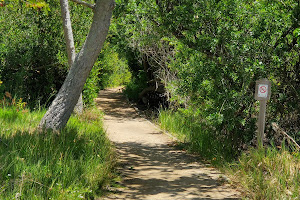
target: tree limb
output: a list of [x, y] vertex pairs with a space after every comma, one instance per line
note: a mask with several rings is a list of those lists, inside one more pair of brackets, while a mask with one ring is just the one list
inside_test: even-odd
[[295, 140], [284, 131], [275, 123], [274, 122], [270, 125], [272, 125], [272, 129], [277, 133], [278, 133], [282, 134], [286, 137], [291, 141], [294, 143], [298, 150], [300, 150], [300, 147]]
[[70, 0], [78, 4], [85, 6], [89, 8], [94, 9], [95, 5], [96, 4], [90, 4], [86, 2], [79, 0]]
[[288, 34], [292, 33], [293, 27], [291, 27], [289, 28], [283, 32], [283, 33], [278, 39], [277, 41], [276, 39], [276, 42], [274, 46], [275, 49], [278, 45], [279, 45], [283, 38], [285, 38]]
[[75, 52], [75, 48], [73, 34], [71, 22], [71, 18], [70, 16], [68, 0], [60, 0], [61, 10], [63, 24], [64, 34], [65, 39], [66, 43], [67, 50], [68, 60], [69, 67], [71, 67], [75, 59], [76, 54]]
[[[63, 25], [65, 39], [66, 43], [68, 59], [69, 66], [70, 68], [73, 64], [76, 56], [75, 47], [74, 41], [70, 15], [69, 8], [68, 0], [60, 0], [61, 10]], [[82, 92], [81, 94], [76, 105], [75, 104], [74, 113], [78, 114], [82, 114], [83, 110], [83, 105], [82, 96]]]

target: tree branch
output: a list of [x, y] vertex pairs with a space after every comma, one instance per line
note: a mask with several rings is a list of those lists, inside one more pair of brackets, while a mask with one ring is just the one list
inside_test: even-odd
[[279, 133], [283, 135], [288, 138], [288, 140], [292, 141], [299, 151], [300, 149], [300, 147], [295, 140], [284, 131], [275, 123], [274, 122], [270, 125], [272, 125], [272, 129], [277, 133]]
[[292, 32], [293, 28], [294, 27], [291, 27], [289, 28], [283, 32], [283, 34], [279, 37], [274, 46], [274, 48], [276, 48], [282, 40], [284, 38], [289, 34]]
[[90, 4], [86, 2], [79, 0], [70, 0], [78, 4], [85, 6], [89, 8], [94, 9], [95, 5], [96, 4]]

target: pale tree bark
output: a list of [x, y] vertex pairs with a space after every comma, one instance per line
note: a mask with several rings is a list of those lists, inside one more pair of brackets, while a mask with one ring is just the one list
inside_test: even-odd
[[94, 9], [95, 5], [87, 3], [83, 1], [79, 0], [71, 0], [74, 2], [81, 5], [85, 6], [89, 8]]
[[[70, 67], [71, 67], [74, 62], [76, 54], [76, 53], [73, 34], [71, 20], [70, 16], [68, 0], [60, 0], [61, 12], [63, 24], [64, 33], [66, 44], [68, 59], [68, 63]], [[81, 93], [78, 100], [76, 106], [75, 104], [74, 112], [77, 114], [82, 114], [83, 110], [83, 106], [82, 93]]]
[[73, 34], [71, 23], [68, 0], [60, 0], [61, 11], [63, 24], [64, 33], [66, 44], [67, 49], [68, 61], [69, 66], [73, 66], [72, 65], [75, 59], [76, 54], [75, 49]]
[[110, 24], [110, 20], [112, 16], [112, 11], [115, 5], [114, 0], [97, 0], [96, 4], [94, 8], [94, 15], [92, 24], [89, 33], [81, 50], [76, 56], [75, 60], [63, 84], [56, 97], [49, 108], [39, 124], [39, 128], [58, 130], [64, 127], [69, 119], [82, 90], [88, 76], [100, 52], [106, 38]]

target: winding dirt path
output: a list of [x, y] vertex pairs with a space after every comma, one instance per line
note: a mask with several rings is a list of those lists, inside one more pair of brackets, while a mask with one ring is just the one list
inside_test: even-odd
[[134, 200], [141, 199], [157, 200], [194, 199], [192, 200], [203, 199], [213, 200], [220, 199], [237, 199], [239, 194], [238, 192], [228, 187], [228, 185], [221, 185], [219, 179], [221, 174], [216, 170], [198, 162], [196, 158], [181, 151], [175, 149], [171, 147], [172, 139], [165, 134], [149, 121], [139, 116], [135, 110], [129, 106], [119, 89], [108, 89], [100, 92], [99, 96], [96, 100], [98, 106], [105, 112], [104, 123], [109, 138], [116, 146], [119, 156], [124, 188], [118, 189], [115, 193], [103, 198], [107, 200], [116, 199]]

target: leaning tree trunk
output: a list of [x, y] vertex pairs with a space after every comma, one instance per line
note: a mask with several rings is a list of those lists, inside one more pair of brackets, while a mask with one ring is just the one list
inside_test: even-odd
[[100, 52], [106, 38], [110, 24], [110, 20], [112, 16], [112, 11], [115, 5], [114, 0], [97, 0], [96, 5], [94, 9], [94, 15], [92, 24], [89, 33], [83, 46], [80, 52], [76, 56], [75, 60], [62, 86], [53, 102], [39, 124], [39, 128], [58, 130], [64, 127], [69, 119], [79, 97], [88, 76]]
[[[74, 62], [76, 54], [75, 49], [73, 34], [72, 28], [70, 15], [69, 8], [68, 0], [60, 0], [61, 12], [63, 24], [64, 33], [66, 44], [67, 53], [68, 57], [68, 63], [70, 67], [71, 67]], [[83, 112], [83, 108], [82, 93], [81, 93], [76, 105], [75, 106], [74, 111], [76, 114], [80, 114]]]

